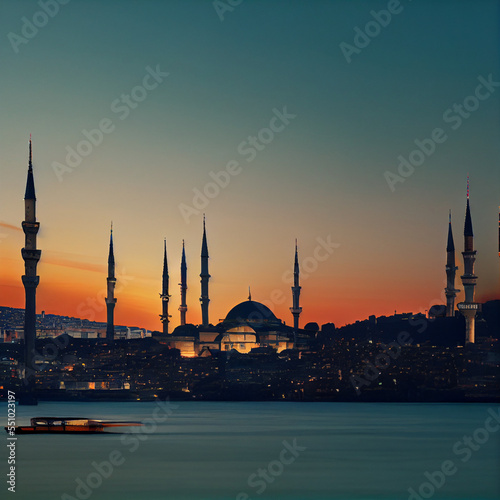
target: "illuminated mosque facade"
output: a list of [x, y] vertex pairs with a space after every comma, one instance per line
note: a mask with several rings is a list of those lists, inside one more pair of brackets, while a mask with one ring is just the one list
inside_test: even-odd
[[209, 322], [209, 279], [209, 256], [206, 229], [206, 223], [204, 217], [201, 253], [201, 271], [200, 275], [201, 293], [200, 299], [202, 318], [201, 325], [186, 324], [186, 313], [187, 267], [184, 246], [184, 241], [181, 262], [181, 288], [180, 325], [169, 334], [168, 325], [170, 316], [168, 312], [169, 285], [168, 264], [166, 258], [166, 245], [164, 249], [164, 256], [161, 297], [162, 301], [162, 312], [160, 316], [163, 327], [159, 340], [180, 351], [183, 357], [194, 357], [200, 355], [208, 355], [216, 351], [237, 351], [242, 354], [261, 349], [281, 351], [308, 345], [309, 340], [314, 337], [315, 331], [299, 329], [299, 317], [302, 310], [300, 306], [300, 289], [299, 280], [300, 276], [297, 243], [295, 245], [294, 280], [292, 288], [293, 305], [290, 309], [294, 319], [294, 326], [289, 326], [275, 316], [269, 307], [252, 299], [250, 289], [248, 299], [238, 304], [231, 309], [223, 320], [214, 325]]

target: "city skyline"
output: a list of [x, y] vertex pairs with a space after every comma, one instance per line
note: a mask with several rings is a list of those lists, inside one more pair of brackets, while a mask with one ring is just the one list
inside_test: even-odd
[[[477, 302], [500, 297], [496, 218], [500, 194], [498, 131], [498, 52], [495, 2], [485, 2], [479, 9], [458, 1], [452, 8], [460, 27], [448, 22], [451, 8], [424, 2], [405, 5], [367, 46], [347, 58], [340, 44], [353, 42], [355, 29], [375, 19], [371, 12], [386, 9], [388, 4], [313, 4], [308, 8], [297, 3], [284, 12], [281, 1], [271, 6], [241, 4], [221, 20], [211, 5], [151, 2], [146, 10], [130, 4], [123, 9], [113, 2], [90, 10], [77, 3], [65, 5], [28, 43], [14, 47], [6, 36], [1, 51], [12, 69], [6, 78], [6, 114], [0, 121], [3, 150], [0, 223], [2, 262], [1, 304], [23, 308], [22, 210], [29, 132], [33, 132], [33, 162], [38, 201], [40, 263], [37, 311], [106, 321], [105, 293], [110, 220], [114, 221], [114, 248], [116, 263], [115, 323], [160, 330], [163, 242], [166, 237], [170, 280], [170, 331], [179, 324], [181, 250], [184, 239], [188, 271], [187, 322], [200, 324], [200, 256], [203, 212], [206, 218], [210, 263], [210, 322], [217, 323], [236, 304], [244, 300], [251, 285], [253, 299], [272, 307], [276, 315], [291, 325], [294, 243], [298, 238], [301, 273], [301, 327], [311, 321], [341, 325], [374, 315], [427, 311], [434, 303], [444, 303], [448, 209], [452, 210], [458, 272], [461, 276], [466, 175], [471, 179], [470, 200], [476, 248]], [[24, 15], [29, 21], [40, 7], [11, 4], [0, 24], [4, 33], [20, 32]], [[420, 37], [415, 44], [405, 35], [409, 47], [397, 45], [403, 34], [415, 34], [421, 20], [444, 42], [438, 49]], [[84, 31], [97, 12], [95, 39]], [[259, 37], [250, 27], [258, 20], [262, 23]], [[68, 148], [88, 156], [68, 158]], [[454, 47], [460, 29], [464, 44]], [[122, 24], [110, 22], [118, 11]], [[170, 29], [159, 30], [163, 18]], [[228, 35], [236, 45], [226, 46]]]
[[[115, 274], [115, 265], [113, 245], [113, 224], [111, 224], [108, 254], [108, 272], [105, 302], [106, 303], [107, 313], [108, 330], [114, 324], [113, 317], [114, 306], [116, 301], [113, 297], [113, 291], [116, 283]], [[291, 289], [293, 298], [292, 302], [294, 306], [289, 309], [293, 316], [295, 312], [301, 312], [303, 308], [298, 308], [295, 296], [296, 290], [300, 290], [299, 283], [297, 279], [300, 266], [298, 255], [297, 240], [295, 240], [295, 254], [294, 259], [293, 274], [287, 271], [287, 275], [293, 276]], [[205, 214], [203, 214], [203, 229], [201, 253], [201, 272], [200, 277], [206, 276], [211, 277], [208, 273], [208, 268], [202, 266], [207, 266], [209, 256], [207, 246], [206, 227]], [[321, 248], [324, 253], [314, 252], [315, 257], [308, 262], [315, 262], [316, 267], [329, 256], [338, 245], [337, 244], [329, 245], [327, 241], [323, 240], [317, 248]], [[163, 303], [164, 292], [168, 293], [168, 285], [165, 286], [164, 279], [169, 280], [168, 261], [167, 256], [166, 237], [163, 243], [163, 257], [162, 290], [160, 294]], [[279, 290], [274, 290], [269, 300], [263, 300], [272, 310], [277, 305], [287, 301], [285, 297]], [[467, 204], [464, 228], [464, 236], [472, 234], [471, 217], [469, 210], [469, 179], [467, 176]], [[32, 142], [30, 137], [29, 146], [29, 151], [28, 186], [31, 186], [32, 196], [34, 196], [34, 192], [32, 166]], [[446, 249], [448, 257], [455, 252], [452, 239], [450, 249], [450, 240], [452, 228], [452, 218], [450, 209], [448, 227], [448, 243]], [[95, 307], [96, 302], [92, 296], [91, 300], [87, 300], [85, 304], [85, 310], [93, 309], [90, 320], [94, 320], [94, 313], [101, 309]], [[205, 303], [206, 313], [206, 321], [199, 322], [195, 324], [208, 325], [208, 301]], [[199, 299], [202, 304], [202, 298], [208, 299], [208, 285], [205, 283], [205, 292], [202, 291], [202, 297]], [[106, 333], [109, 338], [113, 337], [112, 329]], [[210, 321], [210, 323], [216, 324], [224, 318]], [[293, 321], [295, 328], [298, 328], [298, 318]], [[252, 300], [249, 286], [248, 296], [248, 300]], [[163, 328], [149, 328], [153, 330], [161, 331]], [[161, 323], [164, 315], [162, 310], [162, 314], [159, 315]], [[446, 273], [448, 273], [449, 265], [447, 262], [446, 269]], [[110, 281], [111, 279], [112, 287], [110, 292]], [[203, 317], [203, 303], [201, 307]], [[455, 308], [454, 313], [460, 309]], [[107, 299], [111, 296], [110, 303]], [[446, 288], [444, 296], [446, 296], [447, 289]], [[454, 291], [460, 293], [460, 289]], [[288, 325], [291, 321], [285, 321]], [[183, 265], [181, 258], [181, 269]], [[179, 304], [182, 305], [182, 298]], [[456, 269], [461, 269], [457, 265]], [[168, 317], [173, 317], [169, 313]], [[28, 187], [25, 192], [28, 193]], [[182, 320], [178, 324], [182, 324]]]

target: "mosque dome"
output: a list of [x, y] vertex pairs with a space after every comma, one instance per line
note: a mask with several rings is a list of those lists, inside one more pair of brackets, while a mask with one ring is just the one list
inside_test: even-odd
[[224, 320], [224, 323], [243, 323], [266, 324], [281, 324], [281, 322], [268, 307], [261, 303], [250, 300], [246, 300], [248, 301], [242, 302], [231, 309]]

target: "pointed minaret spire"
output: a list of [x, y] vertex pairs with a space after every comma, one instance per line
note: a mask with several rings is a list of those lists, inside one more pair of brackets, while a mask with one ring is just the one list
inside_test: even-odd
[[465, 298], [464, 302], [458, 304], [458, 308], [465, 317], [466, 321], [466, 342], [471, 343], [475, 343], [475, 317], [479, 309], [480, 305], [474, 302], [474, 296], [477, 277], [474, 273], [474, 267], [476, 251], [474, 249], [474, 242], [469, 199], [469, 177], [467, 177], [467, 194], [466, 211], [464, 229], [464, 250], [462, 253], [464, 261], [464, 273], [461, 277], [465, 293]]
[[166, 283], [168, 288], [168, 277], [169, 279], [168, 270], [167, 252], [166, 243], [166, 237], [164, 240], [164, 251], [163, 270], [163, 283], [165, 283], [165, 277], [166, 279]]
[[107, 296], [105, 299], [107, 310], [107, 316], [106, 339], [113, 342], [115, 333], [114, 326], [114, 310], [117, 300], [114, 296], [114, 292], [116, 283], [115, 272], [115, 264], [113, 244], [113, 225], [111, 221], [108, 263], [107, 292]]
[[447, 286], [445, 289], [445, 293], [447, 301], [446, 310], [446, 317], [454, 317], [454, 307], [456, 294], [459, 290], [455, 288], [455, 279], [456, 271], [458, 268], [455, 264], [455, 251], [451, 221], [451, 209], [449, 215], [448, 235], [446, 252], [447, 252], [446, 272], [447, 280]]
[[181, 281], [180, 285], [181, 295], [181, 303], [179, 308], [180, 314], [180, 324], [185, 326], [186, 322], [186, 318], [187, 306], [186, 300], [187, 282], [187, 269], [185, 251], [185, 245], [183, 239], [182, 244], [181, 272]]
[[37, 249], [37, 234], [39, 230], [39, 224], [36, 220], [36, 202], [32, 161], [32, 145], [30, 134], [28, 170], [24, 202], [25, 208], [25, 219], [22, 223], [22, 228], [25, 235], [25, 245], [21, 251], [25, 266], [25, 274], [21, 277], [25, 291], [24, 345], [24, 366], [21, 370], [21, 377], [24, 383], [24, 391], [20, 392], [19, 403], [32, 405], [37, 404], [34, 375], [35, 371], [36, 309], [36, 289], [39, 283], [39, 276], [37, 276], [37, 265], [41, 255], [41, 251]]
[[248, 289], [249, 291], [248, 300], [251, 301], [252, 299], [251, 294], [251, 290], [250, 285]]
[[209, 272], [208, 263], [209, 258], [206, 232], [205, 213], [203, 216], [203, 231], [201, 255], [201, 272], [200, 276], [201, 280], [201, 296], [200, 298], [202, 314], [202, 326], [207, 327], [209, 324], [209, 318], [208, 309], [210, 300], [209, 297], [209, 280], [210, 276]]
[[162, 314], [160, 315], [161, 321], [163, 325], [163, 334], [167, 335], [169, 331], [168, 325], [170, 321], [169, 318], [171, 317], [168, 313], [168, 305], [170, 296], [169, 293], [169, 284], [168, 263], [167, 258], [166, 239], [164, 239], [164, 256], [163, 263], [162, 286], [162, 291], [160, 294], [162, 301]]
[[114, 252], [113, 247], [113, 224], [111, 221], [110, 234], [109, 250], [108, 259], [108, 275], [113, 276], [114, 278], [115, 268]]
[[30, 133], [29, 150], [28, 173], [25, 194], [25, 200], [31, 199], [36, 200], [34, 181], [33, 173], [32, 158], [32, 146], [31, 135]]
[[295, 241], [295, 251], [294, 270], [294, 277], [298, 278], [297, 279], [297, 285], [295, 286], [298, 286], [299, 266], [298, 259], [298, 255], [297, 238]]
[[451, 217], [451, 210], [450, 208], [449, 215], [449, 220], [448, 233], [447, 246], [446, 251], [448, 252], [453, 251], [455, 250], [451, 223], [452, 218]]
[[203, 257], [207, 257], [208, 259], [208, 248], [206, 234], [206, 223], [205, 214], [203, 214], [203, 230], [202, 245], [201, 256]]
[[300, 292], [301, 288], [299, 284], [299, 270], [298, 253], [297, 240], [295, 240], [295, 248], [294, 271], [294, 283], [291, 289], [292, 289], [293, 307], [289, 308], [294, 318], [294, 329], [295, 331], [299, 329], [299, 317], [302, 309], [299, 305]]
[[467, 177], [467, 196], [466, 213], [464, 227], [464, 237], [470, 237], [466, 241], [466, 245], [473, 245], [473, 239], [472, 241], [473, 235], [472, 222], [470, 210], [469, 193], [469, 177]]

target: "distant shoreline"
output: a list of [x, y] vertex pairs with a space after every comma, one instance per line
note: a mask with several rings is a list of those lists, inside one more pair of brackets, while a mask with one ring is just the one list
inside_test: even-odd
[[[189, 394], [161, 394], [156, 397], [146, 394], [142, 395], [132, 391], [122, 391], [118, 394], [109, 395], [109, 391], [93, 391], [93, 394], [81, 394], [89, 391], [73, 391], [69, 394], [44, 393], [37, 396], [39, 402], [100, 402], [104, 403], [121, 402], [152, 402], [160, 400], [169, 400], [175, 402], [183, 402], [187, 401], [198, 402], [273, 402], [314, 403], [424, 403], [472, 403], [495, 404], [500, 403], [500, 394], [496, 395], [489, 394], [481, 395], [461, 395], [454, 392], [432, 393], [417, 394], [413, 397], [401, 398], [394, 394], [386, 394], [376, 397], [368, 392], [359, 397], [314, 398], [306, 399], [249, 398], [241, 397], [237, 398], [209, 397], [196, 397]], [[0, 394], [0, 403], [8, 401]]]

